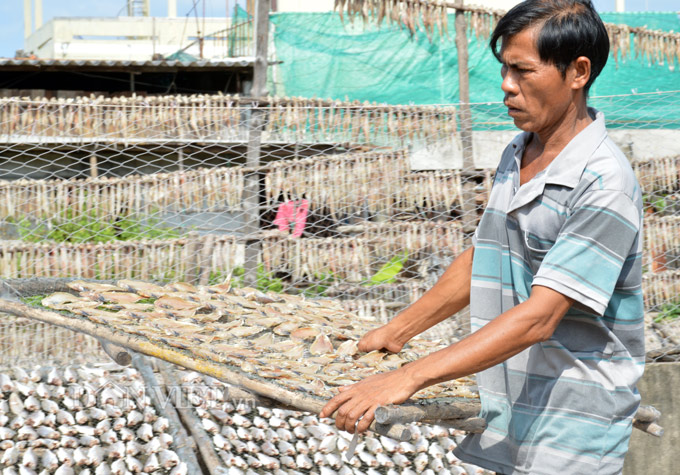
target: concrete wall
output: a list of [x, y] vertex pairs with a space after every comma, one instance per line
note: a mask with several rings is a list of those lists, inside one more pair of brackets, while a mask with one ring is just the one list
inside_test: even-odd
[[624, 466], [624, 475], [674, 475], [680, 473], [680, 452], [678, 448], [680, 444], [680, 395], [678, 391], [680, 387], [680, 363], [656, 363], [647, 365], [644, 375], [639, 385], [643, 405], [652, 405], [663, 413], [659, 423], [666, 431], [661, 439], [655, 437], [634, 429], [632, 436], [629, 450]]
[[[675, 156], [680, 155], [680, 130], [660, 129], [610, 129], [608, 134], [630, 160], [642, 160]], [[409, 159], [413, 170], [441, 170], [461, 168], [463, 157], [460, 135], [450, 140], [413, 145]], [[473, 154], [476, 167], [496, 169], [505, 146], [521, 131], [518, 129], [505, 131], [473, 131]]]

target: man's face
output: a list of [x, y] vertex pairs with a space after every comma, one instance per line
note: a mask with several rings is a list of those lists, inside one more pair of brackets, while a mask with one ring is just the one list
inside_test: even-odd
[[508, 109], [508, 113], [514, 120], [515, 125], [522, 130], [539, 134], [554, 130], [564, 116], [574, 98], [574, 92], [568, 83], [569, 74], [566, 79], [553, 64], [546, 63], [541, 60], [536, 45], [536, 41], [540, 27], [534, 27], [525, 30], [503, 41], [501, 50], [502, 66], [501, 73], [503, 80], [501, 87], [505, 94], [504, 102]]

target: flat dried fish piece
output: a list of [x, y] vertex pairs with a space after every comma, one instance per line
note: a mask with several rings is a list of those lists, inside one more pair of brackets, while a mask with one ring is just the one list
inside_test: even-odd
[[225, 283], [204, 287], [199, 287], [200, 290], [207, 293], [216, 294], [226, 294], [230, 292], [231, 288], [231, 281], [229, 278]]
[[344, 375], [332, 376], [334, 375], [327, 376], [326, 375], [324, 379], [327, 385], [338, 386], [345, 386], [353, 384], [361, 380], [357, 377], [350, 374], [342, 374]]
[[126, 311], [124, 310], [135, 312], [146, 312], [153, 311], [155, 307], [152, 303], [128, 303], [124, 304], [108, 303], [102, 303], [98, 307], [111, 311]]
[[362, 364], [367, 366], [369, 365], [373, 365], [381, 361], [386, 355], [386, 353], [376, 350], [374, 350], [359, 357], [356, 361], [357, 364]]
[[175, 337], [169, 336], [162, 336], [157, 338], [162, 342], [170, 346], [190, 351], [191, 347], [186, 339], [182, 338]]
[[284, 322], [284, 320], [280, 318], [276, 317], [260, 317], [253, 315], [248, 319], [252, 319], [258, 325], [270, 329]]
[[42, 299], [41, 304], [46, 307], [60, 310], [65, 309], [68, 304], [79, 302], [87, 302], [87, 300], [81, 297], [65, 292], [55, 292], [46, 297]]
[[123, 289], [131, 292], [135, 292], [144, 297], [149, 298], [158, 298], [169, 292], [164, 287], [154, 284], [146, 282], [133, 280], [127, 280], [125, 279], [117, 281], [117, 285]]
[[76, 280], [67, 283], [66, 285], [70, 288], [79, 292], [96, 291], [96, 292], [111, 291], [124, 291], [124, 289], [118, 286], [111, 284], [106, 284], [94, 282], [88, 282], [81, 280]]
[[300, 327], [290, 332], [289, 336], [293, 339], [302, 340], [312, 340], [318, 337], [322, 332], [319, 328], [311, 327]]
[[209, 313], [196, 313], [192, 318], [193, 321], [204, 323], [213, 323], [217, 322], [224, 317], [222, 314], [217, 312], [213, 312]]
[[257, 372], [257, 367], [259, 366], [259, 362], [256, 360], [247, 358], [242, 360], [241, 359], [239, 366], [241, 370], [247, 373], [253, 373], [253, 374]]
[[301, 344], [296, 347], [294, 347], [282, 353], [284, 356], [293, 360], [300, 360], [305, 356], [306, 348], [304, 344]]
[[402, 358], [395, 354], [391, 354], [386, 357], [381, 361], [377, 362], [375, 367], [377, 371], [384, 372], [391, 371], [399, 368], [405, 364], [409, 362], [409, 361]]
[[255, 289], [251, 287], [245, 287], [241, 288], [233, 288], [232, 291], [233, 294], [256, 302], [262, 304], [268, 304], [276, 302], [285, 302], [282, 298], [277, 295], [269, 293], [265, 293], [259, 290]]
[[354, 362], [333, 362], [323, 367], [323, 375], [345, 375], [351, 372], [355, 367]]
[[327, 353], [329, 354], [324, 354], [316, 356], [310, 356], [304, 360], [305, 362], [309, 362], [309, 364], [319, 364], [323, 366], [327, 365], [336, 360], [336, 356], [332, 353]]
[[295, 374], [306, 375], [311, 375], [316, 374], [324, 367], [319, 364], [305, 364], [305, 362], [301, 362], [294, 370]]
[[271, 314], [270, 311], [278, 312], [273, 315], [294, 315], [301, 309], [298, 307], [289, 303], [272, 303], [266, 306], [265, 309], [266, 312]]
[[[273, 335], [274, 334], [267, 332], [269, 333], [265, 333], [259, 337], [252, 339], [251, 342], [255, 347], [263, 349], [268, 349], [277, 351], [281, 351], [280, 348], [280, 342], [277, 341]], [[303, 347], [304, 345], [299, 344]]]
[[196, 333], [189, 336], [190, 339], [194, 342], [201, 344], [210, 344], [218, 339], [215, 335], [211, 334]]
[[69, 310], [73, 313], [82, 315], [96, 323], [111, 325], [124, 324], [134, 321], [129, 317], [118, 312], [110, 312], [91, 307], [93, 308], [72, 308]]
[[294, 376], [290, 369], [286, 368], [286, 369], [270, 367], [261, 367], [258, 371], [258, 375], [263, 378], [281, 380], [289, 380], [294, 379]]
[[340, 344], [337, 349], [336, 354], [340, 356], [351, 356], [355, 355], [359, 352], [356, 340], [347, 340]]
[[246, 338], [257, 334], [261, 332], [267, 328], [262, 326], [256, 325], [241, 325], [231, 329], [227, 332], [230, 337], [242, 338]]
[[204, 305], [202, 303], [188, 300], [184, 298], [178, 296], [168, 295], [164, 295], [155, 300], [154, 305], [159, 308], [165, 309], [176, 310], [196, 310]]
[[307, 393], [313, 394], [322, 397], [327, 397], [331, 394], [328, 388], [327, 388], [322, 380], [318, 378], [314, 378], [308, 381], [289, 380], [284, 383], [284, 385], [288, 385], [291, 389], [303, 391]]
[[256, 357], [260, 355], [259, 351], [248, 348], [241, 347], [234, 345], [230, 345], [222, 343], [211, 345], [211, 349], [217, 354], [225, 356], [233, 357], [239, 359], [251, 357]]
[[183, 310], [165, 309], [160, 309], [160, 312], [174, 319], [192, 319], [196, 315], [197, 311], [196, 309]]
[[203, 304], [212, 310], [227, 313], [225, 314], [232, 313], [236, 309], [241, 307], [235, 304], [228, 301], [217, 299], [208, 298], [202, 302]]
[[300, 326], [299, 322], [292, 322], [288, 321], [278, 325], [273, 328], [273, 332], [278, 335], [283, 336], [288, 336], [292, 332], [298, 329]]
[[118, 312], [121, 315], [127, 316], [138, 320], [145, 319], [149, 319], [166, 318], [167, 314], [160, 311], [140, 311], [128, 309], [125, 309]]
[[221, 297], [226, 301], [234, 303], [248, 309], [256, 309], [260, 307], [256, 302], [240, 296], [234, 295], [225, 295]]
[[169, 331], [175, 334], [189, 334], [207, 330], [206, 329], [205, 325], [198, 324], [187, 320], [179, 320], [168, 318], [158, 318], [151, 320], [145, 320], [145, 322], [150, 328], [154, 328], [165, 331]]
[[172, 292], [188, 292], [195, 293], [200, 292], [198, 288], [191, 284], [186, 282], [179, 282], [175, 283], [168, 284], [164, 287]]
[[324, 334], [318, 335], [310, 346], [309, 350], [311, 354], [316, 355], [320, 355], [324, 354], [333, 353], [334, 349], [332, 344], [329, 338]]
[[135, 303], [144, 298], [136, 293], [126, 292], [106, 291], [102, 292], [92, 291], [88, 291], [80, 293], [85, 297], [92, 300], [97, 300], [101, 302], [108, 303], [120, 304], [122, 305]]

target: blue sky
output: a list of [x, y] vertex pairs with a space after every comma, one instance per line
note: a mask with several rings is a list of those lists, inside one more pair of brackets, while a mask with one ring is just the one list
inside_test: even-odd
[[[112, 17], [126, 14], [127, 0], [90, 0], [86, 1], [78, 0], [43, 0], [43, 23], [54, 17], [95, 17], [99, 16]], [[19, 0], [0, 0], [0, 57], [13, 57], [16, 51], [23, 48], [23, 2]], [[193, 5], [197, 4], [199, 17], [202, 13], [205, 5], [205, 16], [224, 16], [228, 5], [231, 12], [235, 0], [177, 0], [177, 14], [181, 17], [195, 14], [192, 10]], [[626, 11], [680, 11], [680, 2], [676, 0], [626, 0]], [[167, 0], [151, 0], [151, 14], [155, 16], [167, 16]], [[599, 11], [614, 11], [615, 0], [594, 0], [596, 7]]]

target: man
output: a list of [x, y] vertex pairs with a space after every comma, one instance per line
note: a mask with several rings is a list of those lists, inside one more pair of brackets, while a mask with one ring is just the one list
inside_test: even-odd
[[337, 427], [350, 432], [367, 430], [377, 405], [402, 403], [417, 391], [432, 384], [476, 373], [486, 428], [483, 434], [469, 435], [455, 451], [461, 459], [504, 474], [620, 474], [639, 397], [635, 386], [643, 371], [644, 354], [641, 282], [641, 193], [629, 163], [607, 136], [602, 114], [586, 106], [587, 92], [606, 62], [610, 45], [605, 28], [589, 0], [527, 0], [511, 10], [499, 21], [489, 44], [502, 65], [504, 102], [516, 126], [523, 130], [503, 152], [488, 204], [469, 249], [460, 254], [428, 293], [384, 326], [365, 334], [358, 346], [363, 352], [383, 348], [396, 353], [408, 340], [470, 304], [472, 334], [461, 341], [390, 373], [383, 373], [343, 388], [321, 411], [323, 418], [335, 414]]

